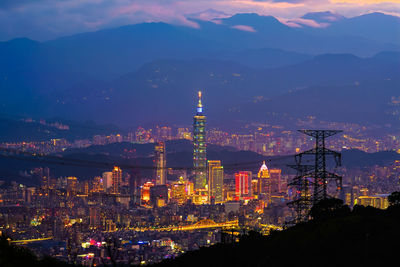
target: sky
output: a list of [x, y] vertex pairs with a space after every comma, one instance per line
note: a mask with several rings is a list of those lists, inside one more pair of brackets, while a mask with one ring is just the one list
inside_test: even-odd
[[[25, 37], [35, 40], [42, 41], [83, 32], [94, 31], [102, 29], [144, 22], [159, 21], [191, 27], [199, 27], [196, 23], [187, 18], [189, 14], [195, 14], [203, 19], [208, 19], [218, 16], [225, 16], [234, 14], [251, 12], [263, 15], [271, 15], [281, 19], [296, 19], [308, 12], [327, 11], [339, 13], [347, 17], [351, 17], [372, 12], [382, 12], [400, 16], [400, 0], [259, 0], [0, 0], [0, 41], [6, 41], [14, 38]], [[218, 11], [212, 12], [198, 13], [210, 9]]]

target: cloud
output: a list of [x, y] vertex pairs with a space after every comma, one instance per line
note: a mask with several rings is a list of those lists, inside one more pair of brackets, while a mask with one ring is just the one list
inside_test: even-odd
[[300, 18], [288, 19], [282, 18], [278, 18], [279, 21], [284, 24], [290, 27], [300, 28], [304, 26], [306, 26], [314, 28], [323, 28], [328, 26], [331, 24], [325, 23], [319, 23], [313, 20], [309, 19]]
[[[219, 12], [229, 14], [250, 12], [284, 18], [286, 22], [298, 26], [300, 22], [295, 19], [308, 12], [331, 10], [349, 17], [369, 12], [373, 10], [400, 14], [400, 0], [385, 1], [375, 0], [244, 0], [0, 0], [0, 41], [18, 37], [27, 37], [38, 40], [44, 40], [77, 33], [143, 22], [159, 21], [192, 27], [200, 27], [197, 23], [187, 18], [187, 14], [199, 14], [199, 18], [206, 20], [211, 20], [213, 16], [218, 17]], [[205, 10], [216, 10], [212, 12], [200, 13]]]
[[256, 31], [253, 27], [246, 25], [235, 25], [231, 27], [231, 28], [243, 31], [252, 32], [256, 32]]

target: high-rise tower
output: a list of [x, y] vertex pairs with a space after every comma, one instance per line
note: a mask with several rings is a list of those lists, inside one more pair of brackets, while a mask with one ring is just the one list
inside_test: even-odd
[[263, 161], [263, 163], [258, 173], [258, 188], [259, 198], [263, 198], [268, 200], [269, 202], [271, 195], [271, 184], [270, 173], [265, 163], [265, 161]]
[[211, 204], [213, 201], [218, 204], [223, 202], [223, 179], [224, 175], [223, 166], [221, 166], [221, 161], [217, 160], [208, 160], [208, 181], [209, 199]]
[[112, 180], [111, 193], [115, 194], [119, 194], [120, 193], [120, 189], [122, 182], [122, 171], [120, 167], [115, 166], [112, 172]]
[[165, 143], [161, 140], [155, 147], [155, 154], [156, 180], [156, 185], [165, 185], [166, 183], [166, 158]]
[[206, 148], [206, 131], [205, 133], [206, 118], [203, 113], [203, 108], [201, 100], [202, 94], [200, 90], [198, 93], [198, 98], [199, 98], [198, 102], [196, 115], [194, 116], [193, 133], [193, 141], [194, 147], [193, 158], [193, 162], [195, 181], [194, 179], [195, 185], [195, 189], [205, 189], [207, 182], [206, 167], [207, 169]]

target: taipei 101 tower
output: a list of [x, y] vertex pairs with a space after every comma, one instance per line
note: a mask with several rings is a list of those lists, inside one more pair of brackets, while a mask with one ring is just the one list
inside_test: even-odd
[[193, 156], [194, 178], [195, 176], [194, 185], [195, 183], [194, 189], [205, 189], [207, 183], [206, 168], [207, 159], [206, 158], [206, 131], [205, 133], [206, 118], [203, 113], [203, 106], [201, 100], [202, 94], [200, 90], [198, 93], [198, 102], [196, 115], [194, 116], [193, 133], [193, 141], [194, 147]]

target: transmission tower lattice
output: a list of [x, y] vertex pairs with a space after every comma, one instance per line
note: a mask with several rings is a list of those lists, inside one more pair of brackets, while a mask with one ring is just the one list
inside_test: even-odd
[[[315, 146], [314, 148], [295, 155], [296, 165], [288, 165], [297, 170], [297, 175], [289, 185], [293, 186], [296, 190], [296, 198], [287, 204], [294, 209], [296, 213], [296, 222], [307, 220], [309, 211], [311, 206], [324, 199], [328, 198], [327, 188], [330, 181], [334, 180], [336, 184], [336, 190], [339, 191], [342, 189], [342, 177], [332, 172], [327, 171], [327, 156], [333, 156], [336, 166], [337, 167], [341, 166], [341, 153], [325, 148], [325, 139], [338, 133], [343, 132], [338, 130], [300, 130], [298, 131], [312, 137], [315, 139]], [[302, 165], [303, 156], [311, 155], [315, 157], [315, 161], [314, 165]]]

